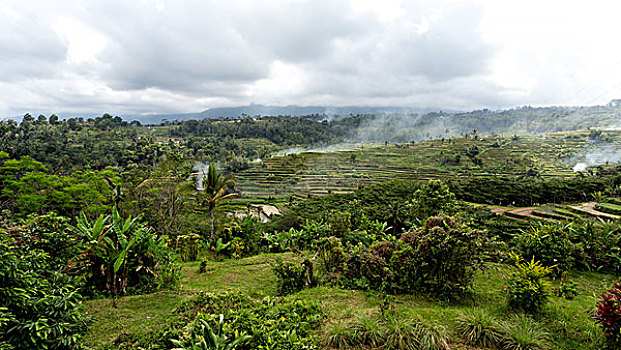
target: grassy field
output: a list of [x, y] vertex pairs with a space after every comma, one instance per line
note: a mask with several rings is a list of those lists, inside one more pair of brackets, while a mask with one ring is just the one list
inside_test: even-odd
[[[186, 298], [200, 291], [222, 291], [238, 289], [257, 299], [276, 295], [276, 280], [269, 265], [278, 255], [290, 260], [296, 259], [291, 255], [265, 254], [239, 260], [213, 261], [208, 263], [206, 273], [198, 274], [198, 262], [188, 262], [183, 265], [183, 287], [178, 291], [166, 291], [148, 295], [123, 297], [118, 300], [118, 308], [113, 308], [110, 299], [91, 300], [86, 302], [88, 313], [95, 317], [96, 321], [87, 338], [86, 345], [92, 349], [112, 343], [116, 338], [152, 332], [162, 327], [173, 314], [176, 307]], [[570, 277], [578, 284], [579, 294], [574, 300], [555, 297], [537, 321], [541, 328], [549, 332], [552, 349], [598, 349], [601, 334], [590, 318], [597, 297], [610, 283], [614, 276], [588, 272], [583, 272]], [[458, 349], [462, 341], [454, 333], [456, 318], [462, 313], [475, 307], [483, 309], [501, 319], [507, 319], [510, 313], [506, 310], [502, 293], [503, 271], [501, 265], [491, 264], [483, 271], [477, 271], [473, 295], [457, 305], [451, 305], [422, 296], [403, 295], [394, 297], [395, 317], [406, 318], [420, 317], [430, 322], [444, 326], [449, 334], [453, 346]], [[345, 290], [335, 287], [323, 286], [301, 291], [292, 297], [297, 298], [306, 298], [320, 301], [326, 314], [323, 324], [316, 332], [323, 342], [332, 328], [363, 315], [378, 317], [378, 294], [374, 292]]]

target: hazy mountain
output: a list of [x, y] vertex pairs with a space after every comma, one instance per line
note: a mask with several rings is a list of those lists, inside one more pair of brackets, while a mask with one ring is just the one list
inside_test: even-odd
[[270, 106], [253, 104], [248, 106], [231, 107], [213, 108], [200, 112], [194, 113], [172, 114], [127, 115], [120, 115], [127, 120], [138, 120], [144, 124], [158, 124], [165, 120], [183, 120], [213, 118], [226, 117], [236, 118], [244, 115], [253, 116], [275, 116], [279, 115], [288, 116], [297, 116], [317, 114], [332, 116], [343, 116], [351, 114], [372, 114], [395, 113], [426, 113], [440, 110], [436, 108], [394, 107], [382, 107], [344, 106], [338, 107], [316, 106]]

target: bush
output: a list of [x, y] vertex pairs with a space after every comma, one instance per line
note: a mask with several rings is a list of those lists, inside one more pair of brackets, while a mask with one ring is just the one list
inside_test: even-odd
[[425, 219], [431, 216], [438, 215], [452, 215], [456, 212], [455, 199], [455, 195], [450, 191], [449, 187], [439, 180], [430, 180], [422, 185], [413, 195], [412, 204], [413, 215], [420, 219]]
[[200, 246], [200, 236], [195, 233], [188, 233], [190, 234], [181, 235], [177, 237], [177, 250], [180, 257], [182, 261], [195, 261], [198, 255]]
[[528, 316], [522, 315], [513, 315], [508, 322], [502, 323], [503, 342], [502, 349], [513, 350], [531, 350], [550, 349], [549, 334], [542, 325], [536, 322]]
[[242, 257], [258, 253], [261, 233], [260, 226], [261, 224], [260, 219], [251, 215], [248, 215], [241, 218], [234, 218], [225, 228], [222, 235], [224, 242], [231, 243], [227, 252], [229, 256], [238, 259]]
[[467, 344], [475, 346], [490, 348], [498, 346], [502, 343], [502, 334], [500, 324], [498, 320], [481, 309], [476, 308], [465, 312], [457, 318], [457, 322], [456, 329], [461, 338], [465, 340]]
[[141, 217], [123, 219], [114, 207], [112, 214], [105, 217], [101, 215], [93, 222], [89, 221], [84, 213], [78, 218], [76, 226], [72, 228], [79, 238], [84, 246], [83, 251], [72, 264], [77, 269], [86, 269], [86, 283], [93, 294], [104, 293], [114, 296], [125, 294], [129, 291], [152, 290], [159, 286], [174, 287], [180, 280], [180, 267], [174, 263], [175, 257], [163, 238], [156, 236], [153, 230], [140, 221]]
[[570, 281], [568, 282], [561, 282], [560, 286], [554, 290], [556, 296], [566, 298], [564, 299], [570, 300], [574, 299], [579, 293], [577, 288], [578, 286], [576, 282]]
[[223, 331], [224, 325], [224, 315], [220, 313], [220, 316], [217, 331], [215, 332], [207, 321], [199, 319], [196, 325], [190, 327], [190, 341], [183, 341], [172, 339], [170, 340], [176, 346], [179, 346], [173, 350], [196, 350], [213, 349], [232, 350], [238, 345], [240, 345], [248, 341], [251, 337], [243, 333], [235, 332], [232, 337]]
[[578, 255], [579, 248], [572, 243], [570, 239], [570, 231], [572, 228], [570, 224], [550, 223], [540, 223], [535, 225], [531, 226], [530, 230], [517, 235], [514, 238], [515, 247], [519, 254], [528, 260], [533, 259], [539, 260], [543, 265], [550, 266], [555, 265], [557, 274], [563, 271], [567, 271], [573, 267], [575, 259], [573, 254]]
[[232, 290], [218, 293], [206, 292], [202, 292], [191, 298], [184, 300], [174, 313], [181, 315], [187, 319], [194, 319], [199, 313], [206, 314], [228, 314], [253, 305], [252, 300], [245, 294], [239, 291]]
[[20, 246], [22, 250], [30, 250], [34, 249], [47, 253], [47, 260], [50, 269], [57, 270], [62, 270], [66, 268], [67, 262], [79, 254], [80, 250], [79, 241], [75, 235], [68, 231], [69, 218], [59, 216], [52, 212], [44, 215], [38, 215], [32, 214], [27, 217], [20, 228]]
[[[318, 350], [317, 339], [312, 335], [325, 317], [318, 302], [303, 299], [273, 298], [267, 297], [259, 301], [254, 300], [241, 291], [229, 291], [217, 293], [202, 292], [185, 300], [173, 313], [163, 328], [155, 332], [148, 330], [142, 332], [123, 335], [115, 341], [116, 349], [137, 349], [168, 350], [175, 347], [170, 340], [174, 339], [181, 346], [192, 349], [191, 343], [209, 343], [208, 337], [215, 336], [220, 347], [208, 346], [203, 348], [210, 349], [225, 349], [237, 339], [241, 339], [244, 334], [250, 336], [233, 348], [239, 350], [269, 349], [274, 350]], [[195, 341], [190, 340], [194, 333]]]
[[469, 291], [473, 281], [474, 270], [480, 266], [484, 252], [485, 235], [478, 231], [473, 230], [464, 225], [459, 218], [449, 217], [431, 217], [426, 221], [424, 226], [413, 231], [404, 233], [396, 242], [386, 241], [375, 242], [361, 257], [360, 274], [368, 280], [372, 288], [379, 290], [386, 280], [387, 292], [396, 293], [426, 292], [442, 299], [452, 299], [463, 297], [465, 293]]
[[207, 271], [208, 261], [204, 259], [203, 258], [200, 262], [199, 267], [199, 273], [206, 273]]
[[619, 349], [621, 346], [621, 283], [615, 282], [611, 288], [605, 293], [601, 294], [596, 304], [596, 311], [594, 316], [592, 316], [596, 324], [600, 325], [606, 339], [607, 349]]
[[46, 254], [36, 250], [28, 250], [22, 251], [14, 248], [4, 232], [0, 232], [0, 306], [0, 348], [21, 350], [34, 349], [51, 349], [68, 350], [77, 347], [82, 338], [86, 334], [90, 320], [85, 314], [81, 303], [82, 299], [77, 287], [69, 277], [47, 269], [48, 258]]
[[519, 256], [515, 256], [516, 262], [506, 275], [506, 283], [503, 289], [506, 294], [508, 307], [513, 310], [526, 312], [532, 314], [538, 314], [547, 303], [551, 295], [550, 284], [546, 279], [552, 272], [551, 268], [543, 266], [539, 261], [532, 259], [527, 263]]
[[621, 226], [619, 223], [603, 221], [596, 223], [589, 221], [582, 225], [574, 225], [572, 231], [572, 240], [582, 248], [577, 251], [577, 265], [582, 266], [587, 269], [617, 273], [621, 270], [621, 259], [619, 258], [621, 251], [619, 247], [621, 244]]
[[161, 290], [166, 289], [175, 290], [181, 287], [181, 265], [174, 261], [165, 261], [160, 264], [156, 269], [156, 281], [157, 289]]
[[340, 239], [335, 237], [329, 237], [319, 241], [320, 251], [319, 258], [321, 262], [321, 267], [324, 273], [329, 276], [341, 273], [345, 270], [348, 257], [348, 255]]
[[275, 262], [271, 264], [273, 271], [277, 278], [278, 291], [280, 295], [288, 295], [300, 291], [305, 287], [306, 281], [306, 269], [302, 265], [283, 261], [279, 256]]
[[363, 316], [347, 324], [336, 324], [329, 330], [326, 344], [326, 348], [367, 348], [418, 350], [450, 350], [448, 332], [444, 327], [433, 322], [426, 321], [419, 317], [413, 319], [405, 320], [394, 318], [384, 318], [380, 319]]

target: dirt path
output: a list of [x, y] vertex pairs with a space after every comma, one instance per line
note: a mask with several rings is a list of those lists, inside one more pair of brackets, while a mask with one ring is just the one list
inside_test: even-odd
[[602, 212], [595, 209], [596, 202], [589, 202], [576, 206], [571, 206], [571, 208], [582, 211], [588, 214], [598, 217], [613, 219], [617, 219], [621, 218], [621, 216]]
[[541, 220], [553, 222], [558, 221], [556, 220], [535, 215], [532, 212], [535, 210], [541, 209], [541, 207], [526, 207], [524, 208], [519, 208], [511, 210], [510, 211], [511, 213], [525, 217]]
[[[533, 219], [542, 220], [553, 222], [555, 221], [554, 219], [541, 217], [533, 214], [533, 210], [541, 209], [541, 207], [528, 207], [516, 208], [502, 207], [488, 206], [487, 208], [493, 213], [498, 215], [502, 215], [507, 218], [518, 221], [522, 221], [524, 222], [531, 218]], [[514, 214], [520, 216], [518, 217], [511, 215], [504, 215], [507, 213]]]
[[505, 212], [513, 209], [514, 208], [502, 207], [496, 207], [491, 206], [487, 207], [492, 213], [499, 214], [499, 215]]

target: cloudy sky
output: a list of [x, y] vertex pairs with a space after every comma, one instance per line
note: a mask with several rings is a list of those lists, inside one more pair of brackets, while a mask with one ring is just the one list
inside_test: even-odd
[[599, 105], [621, 96], [620, 1], [491, 0], [487, 1], [389, 0], [105, 0], [0, 0], [0, 116], [31, 114], [71, 113], [120, 114], [197, 112], [208, 108], [249, 104], [345, 106], [349, 105], [437, 107], [455, 109], [502, 108], [523, 105]]

